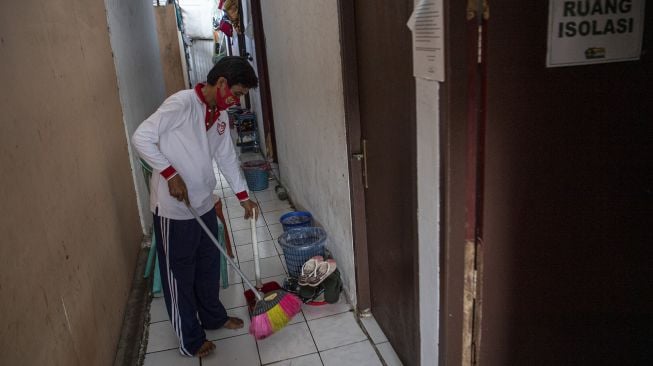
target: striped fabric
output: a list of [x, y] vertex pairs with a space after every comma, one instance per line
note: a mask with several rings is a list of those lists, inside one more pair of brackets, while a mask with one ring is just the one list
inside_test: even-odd
[[160, 222], [162, 241], [163, 251], [166, 257], [165, 264], [168, 281], [168, 289], [170, 294], [171, 304], [171, 322], [180, 343], [180, 351], [183, 355], [190, 356], [194, 356], [184, 347], [184, 339], [182, 330], [182, 326], [178, 303], [178, 295], [177, 282], [170, 268], [170, 262], [168, 254], [169, 252], [169, 239], [170, 219], [160, 217]]

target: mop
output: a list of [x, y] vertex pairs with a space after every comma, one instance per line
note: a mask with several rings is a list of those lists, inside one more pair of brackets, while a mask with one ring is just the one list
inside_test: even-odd
[[[243, 280], [247, 287], [252, 290], [256, 298], [256, 303], [251, 314], [251, 323], [249, 331], [256, 339], [262, 339], [267, 337], [283, 328], [301, 310], [301, 301], [295, 296], [280, 289], [264, 294], [257, 290], [228, 255], [210, 230], [201, 219], [196, 210], [187, 203], [187, 206], [189, 210], [205, 232]], [[252, 219], [255, 222], [255, 211]]]

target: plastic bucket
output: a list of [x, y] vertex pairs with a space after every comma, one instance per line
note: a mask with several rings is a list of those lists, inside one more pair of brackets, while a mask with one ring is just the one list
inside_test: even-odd
[[304, 211], [296, 211], [287, 213], [280, 217], [280, 223], [282, 224], [284, 232], [294, 228], [305, 227], [310, 227], [312, 224], [312, 216], [310, 212]]
[[319, 255], [324, 256], [324, 253], [327, 235], [324, 229], [317, 227], [302, 227], [291, 229], [283, 233], [279, 238], [279, 242], [284, 253], [286, 263], [290, 278], [298, 278], [301, 272], [301, 268], [306, 261], [312, 257]]
[[242, 167], [247, 184], [250, 191], [259, 191], [267, 189], [269, 185], [269, 165], [266, 161], [262, 160], [252, 160], [254, 161], [249, 161], [242, 164]]

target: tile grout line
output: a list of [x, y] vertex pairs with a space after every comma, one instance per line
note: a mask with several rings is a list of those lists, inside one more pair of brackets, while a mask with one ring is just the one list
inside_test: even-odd
[[[318, 353], [325, 352], [353, 345], [361, 343], [369, 342], [369, 339], [367, 339], [360, 341], [356, 341], [352, 343], [345, 344], [338, 346], [325, 349], [321, 351], [317, 351], [320, 352]], [[383, 365], [386, 366], [388, 365]], [[381, 358], [380, 356], [379, 358]]]
[[360, 317], [354, 312], [354, 317], [356, 322], [359, 326], [368, 339], [367, 340], [369, 341], [378, 357], [381, 362], [382, 366], [388, 366], [383, 356], [377, 346], [372, 339], [368, 331], [365, 327]]
[[[269, 363], [263, 364], [260, 365], [263, 366], [267, 366], [272, 365], [279, 362], [296, 360], [297, 359], [315, 354], [317, 354], [319, 358], [319, 352], [314, 352], [316, 353], [311, 353], [294, 357], [278, 361], [274, 361]], [[291, 364], [292, 366], [292, 363]]]
[[160, 350], [150, 352], [146, 352], [146, 355], [157, 353], [165, 352], [168, 351], [177, 349], [179, 347], [174, 347], [176, 348], [168, 348]]
[[170, 320], [160, 320], [158, 321], [154, 321], [149, 323], [149, 325], [155, 324], [168, 321]]
[[242, 334], [234, 335], [221, 338], [210, 340], [209, 341], [213, 342], [217, 342], [229, 339], [231, 339], [243, 336], [250, 336], [252, 335], [248, 333], [244, 333]]
[[[310, 319], [310, 321], [327, 318], [332, 316], [339, 315], [349, 312], [353, 312], [353, 309], [349, 309], [344, 311], [331, 314], [317, 317], [315, 318]], [[355, 314], [354, 315], [355, 317]]]
[[303, 310], [302, 309], [302, 313], [304, 316], [304, 320], [308, 329], [316, 349], [318, 354], [319, 359], [320, 357], [320, 361], [324, 366], [324, 360], [323, 362], [322, 356], [319, 349], [314, 337], [312, 330], [309, 324], [308, 323], [309, 321], [305, 318], [307, 317], [303, 314]]

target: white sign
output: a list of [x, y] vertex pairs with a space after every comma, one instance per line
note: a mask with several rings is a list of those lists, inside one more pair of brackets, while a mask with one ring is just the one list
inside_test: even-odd
[[444, 48], [443, 29], [442, 0], [419, 0], [416, 4], [413, 12], [407, 24], [412, 32], [414, 72], [414, 76], [430, 80], [444, 81]]
[[549, 0], [549, 17], [547, 67], [555, 67], [637, 60], [640, 56], [644, 23], [644, 12], [645, 0]]

